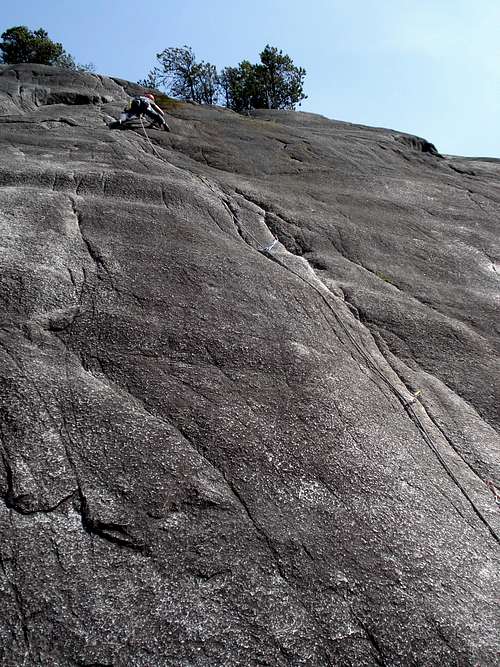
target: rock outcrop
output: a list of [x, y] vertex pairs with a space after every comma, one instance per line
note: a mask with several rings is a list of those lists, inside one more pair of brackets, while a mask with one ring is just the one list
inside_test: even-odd
[[429, 142], [401, 133], [337, 122], [308, 113], [260, 111], [247, 118], [222, 109], [169, 104], [171, 134], [137, 128], [113, 131], [107, 128], [127, 100], [127, 82], [33, 65], [0, 66], [0, 292], [2, 307], [0, 342], [1, 441], [0, 458], [0, 662], [5, 665], [224, 666], [495, 665], [498, 658], [498, 567], [500, 523], [496, 493], [500, 485], [498, 287], [499, 162], [442, 157]]

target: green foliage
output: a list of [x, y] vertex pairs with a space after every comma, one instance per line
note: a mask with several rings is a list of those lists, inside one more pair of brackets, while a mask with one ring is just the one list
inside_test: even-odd
[[157, 90], [161, 84], [158, 76], [155, 70], [153, 70], [143, 79], [138, 81], [137, 83], [142, 86], [149, 89], [153, 90]]
[[162, 86], [172, 97], [204, 104], [215, 104], [222, 99], [226, 107], [240, 113], [259, 108], [282, 109], [293, 109], [306, 97], [303, 92], [303, 84], [306, 73], [303, 68], [295, 66], [291, 58], [275, 47], [267, 45], [261, 53], [259, 64], [253, 64], [246, 60], [242, 61], [237, 67], [226, 67], [219, 74], [214, 65], [202, 61], [198, 63], [192, 49], [187, 46], [180, 48], [168, 48], [157, 55], [158, 64], [140, 84], [146, 87], [156, 89]]
[[219, 86], [219, 80], [216, 67], [210, 63], [198, 62], [192, 49], [187, 46], [179, 48], [168, 48], [156, 55], [159, 65], [152, 70], [145, 79], [139, 82], [142, 85], [152, 88], [164, 87], [167, 92], [174, 97], [202, 104], [213, 104], [217, 101]]
[[217, 102], [219, 91], [219, 76], [216, 67], [209, 63], [202, 62], [198, 63], [198, 72], [196, 90], [198, 98], [193, 101], [211, 105]]
[[49, 65], [54, 64], [62, 55], [64, 51], [62, 44], [54, 42], [48, 37], [48, 33], [41, 28], [35, 31], [31, 31], [25, 26], [17, 26], [6, 30], [1, 36], [0, 48], [3, 62], [8, 64], [23, 63], [39, 63]]
[[92, 63], [86, 64], [77, 64], [72, 55], [66, 52], [60, 43], [54, 42], [50, 39], [47, 32], [41, 28], [34, 31], [29, 30], [26, 26], [17, 26], [6, 30], [1, 36], [0, 48], [2, 61], [7, 64], [30, 63], [37, 63], [56, 66], [77, 71], [93, 72], [95, 68]]
[[303, 81], [306, 74], [305, 70], [294, 65], [292, 59], [274, 47], [267, 45], [260, 55], [260, 64], [251, 64], [248, 60], [243, 61], [236, 67], [228, 67], [223, 70], [220, 77], [220, 83], [226, 106], [240, 113], [259, 108], [280, 109], [293, 109], [306, 97], [303, 93]]
[[62, 55], [52, 64], [62, 68], [82, 72], [87, 72], [91, 73], [95, 72], [95, 67], [92, 63], [82, 64], [76, 62], [73, 56], [65, 51], [63, 51]]
[[155, 97], [155, 103], [161, 108], [165, 110], [170, 111], [177, 109], [181, 107], [183, 103], [178, 100], [172, 98], [153, 89], [153, 93]]
[[378, 278], [389, 284], [394, 285], [394, 283], [386, 274], [376, 271], [378, 272], [375, 272]]
[[223, 70], [220, 77], [220, 82], [224, 97], [226, 107], [240, 113], [246, 112], [253, 108], [261, 108], [265, 107], [265, 102], [259, 82], [258, 73], [255, 66], [246, 60], [240, 63], [238, 67], [228, 67]]
[[303, 93], [303, 81], [306, 74], [305, 69], [295, 66], [291, 58], [275, 47], [267, 45], [260, 55], [261, 64], [255, 67], [261, 95], [266, 103], [266, 108], [273, 109], [295, 109], [295, 105], [307, 97]]

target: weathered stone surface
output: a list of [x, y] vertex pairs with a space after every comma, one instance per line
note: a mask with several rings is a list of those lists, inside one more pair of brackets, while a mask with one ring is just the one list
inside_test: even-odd
[[127, 83], [87, 74], [71, 74], [39, 66], [0, 66], [1, 381], [0, 520], [0, 661], [6, 665], [226, 666], [241, 665], [495, 665], [498, 658], [498, 566], [500, 523], [493, 490], [500, 485], [498, 391], [498, 221], [500, 213], [500, 162], [441, 157], [429, 142], [397, 132], [351, 125], [304, 113], [260, 111], [249, 119], [220, 109], [178, 104], [171, 109], [171, 134], [148, 130], [159, 159], [140, 130], [110, 131], [106, 125], [122, 109]]

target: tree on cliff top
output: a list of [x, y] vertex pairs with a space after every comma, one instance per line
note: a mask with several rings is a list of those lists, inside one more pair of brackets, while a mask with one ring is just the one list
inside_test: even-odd
[[61, 43], [55, 42], [50, 39], [47, 32], [41, 28], [32, 32], [25, 26], [16, 26], [5, 31], [1, 36], [2, 42], [0, 42], [1, 61], [7, 64], [30, 63], [38, 63], [48, 65], [53, 65], [72, 70], [87, 71], [93, 71], [93, 64], [82, 65], [76, 63], [72, 55], [66, 52]]
[[261, 89], [261, 97], [265, 100], [267, 109], [294, 109], [295, 105], [307, 97], [303, 92], [303, 81], [307, 71], [301, 67], [296, 67], [290, 57], [277, 48], [266, 45], [260, 56], [261, 64], [255, 66], [257, 78]]
[[53, 65], [63, 55], [64, 51], [62, 44], [53, 41], [48, 37], [48, 33], [41, 28], [34, 31], [29, 30], [26, 26], [17, 26], [7, 30], [1, 35], [0, 50], [2, 53], [3, 62], [8, 64], [27, 63], [39, 63], [49, 65]]
[[260, 56], [260, 64], [253, 64], [246, 60], [242, 61], [237, 67], [226, 67], [219, 74], [214, 65], [202, 61], [198, 63], [191, 47], [185, 46], [181, 48], [170, 47], [157, 55], [158, 64], [140, 84], [150, 88], [164, 87], [168, 93], [174, 97], [203, 104], [215, 104], [222, 97], [227, 107], [240, 113], [259, 108], [282, 109], [294, 109], [306, 96], [303, 92], [303, 83], [306, 72], [303, 68], [295, 66], [292, 59], [277, 48], [266, 45]]
[[266, 107], [266, 101], [263, 95], [263, 91], [255, 65], [251, 64], [248, 60], [244, 60], [236, 67], [226, 67], [222, 72], [220, 76], [220, 81], [221, 87], [224, 97], [225, 106], [239, 113], [243, 113], [255, 108], [262, 108]]
[[179, 48], [171, 47], [156, 55], [159, 65], [149, 73], [147, 78], [139, 83], [148, 87], [154, 87], [163, 86], [168, 93], [174, 97], [203, 104], [215, 104], [217, 100], [219, 84], [217, 71], [214, 65], [202, 61], [198, 63], [191, 47], [186, 46]]
[[243, 61], [236, 67], [229, 67], [224, 69], [221, 74], [220, 80], [225, 99], [226, 106], [237, 112], [241, 112], [261, 108], [293, 110], [306, 96], [303, 92], [303, 82], [306, 72], [303, 68], [295, 66], [291, 58], [275, 47], [267, 45], [260, 55], [260, 64], [252, 64], [248, 61]]

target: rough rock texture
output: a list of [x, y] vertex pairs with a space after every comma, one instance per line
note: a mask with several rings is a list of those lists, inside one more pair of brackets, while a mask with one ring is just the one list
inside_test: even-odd
[[171, 134], [135, 129], [111, 131], [106, 126], [125, 104], [127, 83], [45, 66], [0, 66], [0, 286], [1, 304], [0, 357], [1, 427], [0, 474], [0, 660], [2, 665], [227, 666], [496, 665], [498, 657], [498, 568], [500, 521], [494, 490], [500, 485], [498, 390], [498, 222], [500, 215], [500, 162], [442, 157], [429, 142], [400, 133], [337, 122], [306, 113], [258, 112], [251, 119], [217, 108], [171, 105]]

